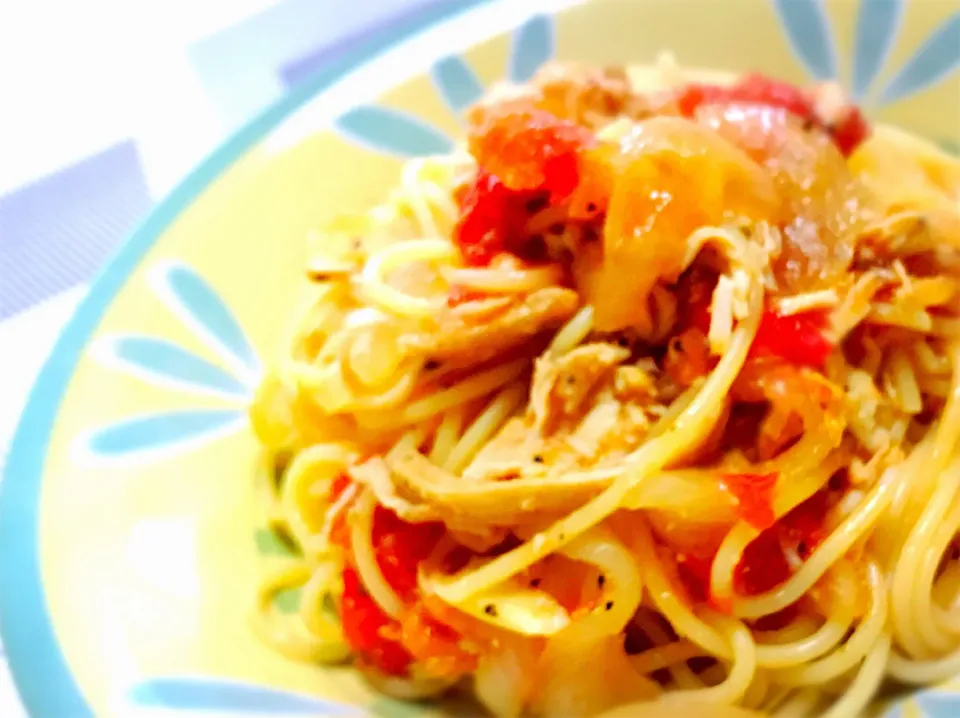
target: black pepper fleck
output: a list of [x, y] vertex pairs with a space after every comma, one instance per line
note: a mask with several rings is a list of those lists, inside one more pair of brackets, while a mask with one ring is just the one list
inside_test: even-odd
[[533, 461], [536, 463], [542, 463], [544, 462], [544, 458], [542, 455], [538, 454], [533, 456]]
[[605, 582], [605, 576], [601, 574], [601, 575], [598, 576], [598, 587], [602, 588], [604, 586]]
[[596, 212], [598, 208], [595, 202], [588, 202], [586, 206], [586, 211], [591, 213]]
[[612, 601], [608, 601], [605, 605], [605, 610], [609, 611], [613, 608], [614, 604], [614, 602]]
[[441, 364], [438, 360], [432, 359], [427, 359], [424, 364], [424, 370], [429, 371], [433, 371], [439, 368]]
[[530, 581], [530, 586], [534, 588], [535, 588], [539, 587], [541, 583], [541, 579], [539, 578], [535, 578]]
[[559, 533], [557, 537], [560, 542], [565, 541], [565, 534], [561, 532], [562, 533]]
[[497, 617], [497, 612], [496, 608], [493, 604], [489, 604], [485, 606], [484, 611], [486, 614], [492, 617]]
[[797, 544], [797, 554], [801, 559], [805, 559], [807, 556], [809, 551], [807, 546], [805, 542], [802, 541]]

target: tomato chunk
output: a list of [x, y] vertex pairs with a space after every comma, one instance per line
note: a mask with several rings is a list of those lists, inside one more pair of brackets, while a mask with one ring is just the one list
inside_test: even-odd
[[420, 562], [430, 555], [443, 533], [442, 524], [433, 523], [411, 524], [402, 521], [391, 511], [379, 506], [374, 514], [373, 529], [373, 543], [376, 550], [378, 565], [385, 579], [401, 598], [409, 602], [413, 601], [417, 594], [417, 571]]
[[775, 472], [767, 474], [752, 474], [748, 473], [730, 474], [724, 474], [721, 478], [721, 482], [724, 488], [737, 499], [739, 506], [739, 513], [746, 522], [761, 531], [766, 529], [773, 525], [776, 519], [772, 505], [773, 493], [779, 475]]
[[[472, 668], [474, 656], [460, 647], [460, 636], [452, 629], [429, 615], [421, 604], [417, 584], [417, 573], [420, 562], [432, 552], [442, 535], [443, 525], [434, 523], [408, 524], [386, 508], [378, 507], [374, 513], [372, 538], [378, 565], [386, 581], [406, 603], [413, 606], [399, 621], [385, 614], [373, 598], [367, 594], [355, 569], [348, 565], [343, 574], [344, 591], [341, 601], [341, 620], [345, 636], [361, 663], [365, 663], [388, 675], [404, 676], [415, 661], [436, 676], [456, 675]], [[349, 537], [345, 521], [338, 521], [334, 531], [338, 535], [346, 533], [346, 538], [341, 538], [349, 547]]]
[[852, 104], [843, 108], [841, 119], [830, 122], [819, 116], [812, 94], [786, 82], [776, 80], [757, 73], [752, 73], [743, 76], [737, 83], [729, 86], [700, 84], [694, 83], [683, 88], [675, 98], [681, 114], [690, 117], [703, 105], [736, 103], [761, 105], [783, 109], [805, 120], [811, 121], [828, 133], [844, 156], [849, 156], [857, 146], [869, 136], [869, 127], [865, 118], [859, 109]]
[[828, 322], [826, 313], [818, 310], [783, 316], [769, 310], [764, 313], [751, 350], [751, 357], [774, 356], [782, 358], [792, 364], [819, 368], [823, 366], [833, 347], [825, 332]]
[[498, 177], [506, 188], [513, 191], [543, 190], [549, 193], [553, 202], [569, 195], [578, 184], [578, 153], [592, 142], [592, 135], [588, 130], [567, 120], [563, 120], [548, 112], [537, 109], [518, 109], [508, 107], [502, 112], [490, 112], [483, 122], [470, 133], [469, 149], [483, 170]]
[[400, 624], [386, 615], [364, 589], [357, 574], [351, 567], [344, 571], [344, 592], [341, 598], [340, 615], [343, 630], [347, 641], [357, 654], [359, 660], [372, 666], [387, 675], [405, 676], [414, 657], [397, 639], [401, 634]]
[[477, 657], [475, 652], [467, 649], [464, 645], [460, 635], [451, 627], [438, 620], [421, 604], [409, 613], [402, 622], [402, 643], [429, 674], [436, 676], [452, 678], [472, 671], [476, 668]]
[[460, 218], [454, 234], [465, 263], [470, 266], [486, 266], [498, 254], [504, 251], [511, 222], [511, 198], [502, 183], [496, 176], [481, 170], [472, 184], [468, 186], [462, 197], [460, 205]]
[[870, 136], [870, 129], [866, 119], [859, 108], [851, 105], [846, 111], [844, 118], [839, 122], [831, 127], [829, 131], [840, 152], [846, 157], [850, 156], [854, 150]]
[[773, 527], [763, 532], [747, 546], [737, 567], [734, 572], [734, 586], [738, 594], [750, 596], [765, 593], [788, 579], [792, 573], [780, 542], [777, 528]]
[[730, 86], [691, 84], [682, 89], [677, 99], [679, 110], [686, 116], [692, 116], [701, 105], [710, 104], [724, 104], [730, 102], [738, 102], [767, 105], [782, 108], [801, 117], [812, 118], [815, 114], [814, 102], [799, 88], [788, 83], [772, 79], [758, 73], [745, 74], [736, 84]]
[[544, 207], [568, 198], [580, 182], [581, 154], [595, 142], [592, 135], [587, 129], [542, 110], [513, 104], [483, 114], [483, 120], [470, 129], [469, 148], [480, 167], [474, 181], [458, 193], [460, 217], [454, 234], [465, 263], [471, 266], [486, 266], [498, 254], [507, 250], [521, 255], [526, 221], [536, 210], [538, 204]]

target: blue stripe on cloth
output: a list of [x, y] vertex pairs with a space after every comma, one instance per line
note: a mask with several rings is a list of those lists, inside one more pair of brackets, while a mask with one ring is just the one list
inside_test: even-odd
[[[340, 38], [369, 35], [363, 29], [386, 18], [404, 13], [405, 9], [422, 7], [431, 0], [353, 0], [349, 2], [319, 2], [315, 0], [283, 0], [276, 5], [246, 20], [196, 43], [188, 49], [188, 54], [212, 99], [230, 128], [236, 127], [284, 95], [285, 88], [278, 74], [281, 68], [295, 59], [340, 43]], [[454, 6], [461, 0], [445, 0]]]
[[341, 39], [333, 43], [313, 46], [308, 52], [296, 56], [280, 68], [279, 73], [284, 84], [289, 88], [299, 83], [322, 68], [328, 63], [343, 53], [347, 52], [360, 42], [367, 39], [374, 39], [401, 21], [415, 21], [418, 17], [435, 11], [440, 6], [451, 3], [457, 0], [416, 0], [418, 1], [398, 4], [403, 10], [389, 14], [381, 13], [381, 19], [377, 22], [372, 22], [364, 26], [362, 30], [352, 33], [341, 34]]
[[54, 174], [0, 197], [0, 320], [91, 278], [150, 208], [151, 204], [135, 143], [131, 140], [114, 146]]

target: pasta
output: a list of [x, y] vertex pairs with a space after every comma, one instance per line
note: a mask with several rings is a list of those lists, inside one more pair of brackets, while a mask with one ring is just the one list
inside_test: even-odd
[[[343, 218], [313, 238], [307, 272], [313, 299], [250, 410], [264, 454], [263, 507], [272, 527], [297, 548], [297, 559], [266, 579], [256, 599], [256, 630], [270, 646], [296, 661], [352, 662], [376, 688], [395, 697], [417, 699], [465, 690], [497, 718], [599, 716], [854, 716], [866, 710], [886, 681], [923, 685], [960, 672], [960, 163], [920, 138], [867, 122], [829, 86], [798, 89], [758, 75], [705, 83], [668, 61], [660, 70], [551, 66], [524, 87], [499, 88], [469, 112], [468, 144], [453, 155], [409, 161], [395, 193], [365, 216]], [[284, 618], [271, 609], [276, 592], [300, 586], [300, 612]]]

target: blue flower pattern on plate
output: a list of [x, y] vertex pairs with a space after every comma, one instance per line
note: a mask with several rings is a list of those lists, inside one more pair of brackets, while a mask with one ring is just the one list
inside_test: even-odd
[[[876, 80], [886, 64], [891, 49], [895, 43], [908, 0], [860, 0], [852, 59], [853, 73], [851, 95], [864, 105], [879, 107], [907, 98], [941, 81], [960, 67], [960, 10], [953, 14], [927, 37], [898, 71], [881, 87], [876, 87]], [[822, 0], [771, 0], [794, 52], [811, 76], [819, 80], [837, 79], [835, 41]]]
[[135, 685], [129, 691], [128, 698], [133, 705], [143, 708], [159, 708], [198, 713], [214, 712], [242, 716], [270, 716], [279, 714], [287, 716], [308, 716], [312, 718], [331, 718], [335, 716], [360, 716], [360, 710], [309, 696], [228, 680], [191, 677], [179, 678], [154, 678]]
[[[454, 140], [442, 131], [421, 119], [406, 113], [376, 105], [362, 105], [339, 117], [333, 126], [346, 137], [367, 147], [400, 157], [415, 157], [448, 152], [454, 147]], [[512, 34], [508, 70], [509, 79], [514, 82], [523, 82], [529, 79], [542, 64], [554, 56], [555, 48], [553, 17], [544, 15], [536, 15], [519, 26]], [[483, 94], [483, 85], [467, 62], [456, 56], [450, 56], [437, 61], [431, 69], [431, 78], [441, 98], [454, 115], [458, 117]]]
[[246, 422], [246, 410], [260, 375], [259, 361], [242, 328], [218, 294], [195, 270], [182, 263], [164, 263], [153, 268], [149, 279], [155, 295], [219, 361], [211, 361], [165, 339], [135, 334], [99, 336], [91, 348], [91, 357], [109, 368], [152, 385], [186, 394], [214, 396], [226, 406], [221, 409], [196, 408], [139, 415], [97, 428], [81, 437], [79, 456], [88, 461], [149, 460], [168, 456], [239, 429]]
[[[192, 410], [136, 417], [97, 430], [87, 438], [87, 451], [98, 456], [124, 456], [155, 449], [168, 450], [218, 433], [240, 423], [260, 369], [256, 356], [229, 310], [198, 274], [184, 265], [170, 265], [158, 273], [157, 294], [207, 344], [232, 371], [162, 339], [133, 335], [105, 338], [98, 344], [100, 359], [122, 372], [151, 383], [189, 392], [211, 394], [239, 403], [234, 409]], [[874, 87], [898, 34], [906, 0], [861, 0], [855, 37], [850, 92], [858, 101], [881, 106], [908, 97], [942, 80], [960, 66], [960, 11], [935, 30], [882, 88]], [[249, 715], [266, 715], [281, 712], [288, 715], [335, 716], [358, 715], [358, 710], [310, 697], [232, 681], [196, 678], [158, 678], [133, 686], [128, 697], [134, 705], [184, 711], [226, 711]], [[453, 146], [452, 138], [417, 116], [374, 104], [360, 106], [339, 117], [334, 125], [344, 136], [375, 150], [403, 158], [448, 152]], [[784, 28], [788, 42], [812, 79], [837, 79], [836, 49], [827, 14], [819, 0], [771, 0]], [[539, 14], [518, 27], [512, 35], [507, 77], [516, 83], [528, 80], [555, 52], [553, 18]], [[433, 83], [448, 108], [458, 117], [483, 94], [483, 85], [467, 62], [456, 55], [438, 60], [430, 71]], [[920, 693], [909, 702], [930, 718], [960, 715], [960, 696], [938, 690]], [[896, 707], [887, 716], [902, 715], [902, 707]]]
[[[877, 87], [877, 81], [898, 35], [907, 0], [860, 0], [853, 46], [851, 95], [864, 106], [881, 107], [915, 94], [944, 79], [960, 67], [960, 10], [932, 32], [901, 68], [882, 86]], [[378, 151], [400, 157], [415, 157], [447, 152], [454, 146], [454, 140], [428, 122], [408, 113], [372, 104], [358, 107], [341, 116], [334, 124], [335, 128], [351, 140]], [[783, 27], [787, 41], [811, 78], [818, 80], [838, 79], [837, 50], [832, 28], [822, 0], [770, 0]], [[513, 82], [526, 82], [547, 61], [555, 56], [555, 36], [552, 16], [536, 15], [519, 26], [511, 36], [508, 78]], [[430, 74], [437, 92], [452, 113], [458, 117], [483, 94], [483, 85], [467, 62], [459, 56], [448, 56], [435, 63]]]

